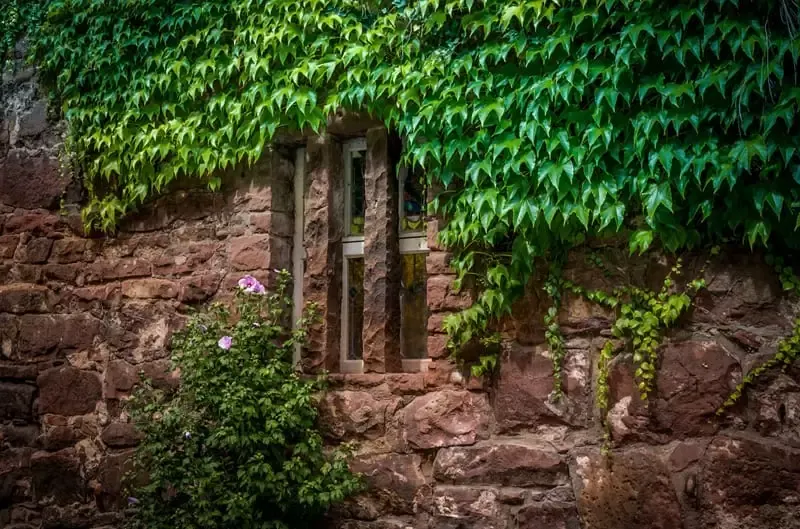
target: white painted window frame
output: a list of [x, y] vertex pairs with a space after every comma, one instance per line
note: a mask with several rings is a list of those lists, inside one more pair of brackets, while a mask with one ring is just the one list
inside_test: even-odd
[[[347, 235], [343, 238], [342, 251], [342, 300], [341, 305], [340, 368], [341, 373], [363, 373], [363, 359], [352, 360], [348, 358], [349, 342], [349, 312], [348, 308], [349, 295], [349, 258], [364, 258], [364, 239], [363, 235]], [[352, 159], [352, 153], [367, 150], [366, 138], [358, 138], [347, 142], [343, 144], [344, 167], [344, 199], [344, 225], [345, 233], [349, 234], [352, 223], [352, 190], [353, 186], [352, 173], [353, 168]]]

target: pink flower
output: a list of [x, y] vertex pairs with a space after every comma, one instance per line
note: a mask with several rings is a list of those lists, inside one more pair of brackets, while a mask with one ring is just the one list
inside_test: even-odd
[[256, 279], [252, 275], [247, 275], [238, 280], [238, 286], [247, 293], [261, 294], [265, 293], [265, 289], [263, 285]]
[[218, 342], [218, 346], [223, 349], [225, 350], [229, 350], [232, 346], [233, 341], [232, 337], [228, 336], [223, 336]]

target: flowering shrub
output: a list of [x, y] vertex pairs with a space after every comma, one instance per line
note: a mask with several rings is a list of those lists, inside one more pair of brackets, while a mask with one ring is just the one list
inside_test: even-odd
[[131, 416], [145, 437], [135, 454], [133, 475], [147, 479], [133, 490], [129, 503], [133, 508], [129, 526], [138, 529], [184, 529], [243, 528], [276, 529], [306, 527], [332, 504], [358, 490], [359, 482], [348, 470], [345, 450], [324, 451], [322, 439], [316, 428], [315, 396], [321, 388], [321, 380], [309, 381], [299, 378], [291, 363], [294, 346], [304, 339], [308, 316], [293, 332], [286, 327], [292, 301], [285, 296], [290, 276], [281, 271], [275, 293], [269, 293], [252, 276], [241, 279], [231, 308], [218, 303], [193, 317], [185, 329], [176, 335], [172, 343], [174, 365], [181, 370], [182, 385], [173, 393], [162, 391], [145, 382], [130, 401]]

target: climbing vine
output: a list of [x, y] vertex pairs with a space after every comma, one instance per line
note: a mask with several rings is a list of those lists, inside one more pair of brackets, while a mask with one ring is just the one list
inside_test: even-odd
[[[777, 368], [785, 372], [789, 369], [800, 356], [800, 316], [794, 320], [792, 333], [779, 342], [774, 355], [748, 372], [716, 412], [719, 417], [739, 401], [747, 388], [751, 386], [759, 379], [766, 374]], [[782, 257], [768, 254], [766, 260], [774, 269], [780, 281], [784, 292], [796, 299], [800, 293], [800, 279], [794, 272], [793, 268], [785, 263]]]
[[35, 33], [41, 24], [45, 9], [45, 0], [1, 0], [0, 5], [0, 73], [6, 70], [13, 60], [15, 47], [19, 39], [31, 33]]
[[[572, 247], [588, 238], [626, 232], [632, 252], [641, 252], [656, 244], [670, 251], [728, 237], [751, 245], [796, 247], [800, 205], [800, 119], [798, 12], [791, 2], [764, 0], [697, 0], [667, 3], [651, 0], [193, 0], [52, 0], [36, 55], [69, 123], [77, 162], [86, 174], [90, 199], [84, 210], [86, 224], [112, 231], [121, 218], [182, 177], [191, 177], [215, 189], [220, 186], [219, 171], [235, 164], [254, 162], [281, 133], [294, 130], [322, 130], [334, 109], [366, 111], [407, 137], [406, 163], [417, 163], [443, 191], [430, 206], [446, 221], [438, 237], [454, 251], [459, 284], [475, 276], [480, 293], [474, 305], [445, 321], [454, 349], [486, 334], [491, 322], [507, 313], [534, 271], [533, 262], [555, 248]], [[685, 297], [630, 291], [616, 331], [637, 340], [640, 385], [649, 390], [652, 338], [686, 307]]]

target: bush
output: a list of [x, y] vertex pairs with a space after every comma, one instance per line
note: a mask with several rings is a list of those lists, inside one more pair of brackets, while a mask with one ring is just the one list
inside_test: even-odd
[[324, 380], [303, 380], [292, 367], [292, 353], [296, 344], [304, 339], [309, 317], [305, 317], [295, 332], [288, 329], [291, 300], [285, 297], [290, 275], [281, 271], [276, 292], [267, 294], [259, 282], [248, 276], [240, 281], [231, 309], [219, 303], [194, 316], [172, 342], [174, 366], [180, 369], [182, 384], [175, 392], [162, 391], [145, 382], [128, 404], [134, 421], [145, 437], [135, 455], [133, 476], [146, 476], [146, 482], [135, 486], [129, 501], [134, 507], [129, 526], [136, 529], [223, 528], [281, 529], [306, 527], [333, 503], [341, 501], [359, 488], [359, 480], [348, 471], [345, 448], [327, 451], [317, 428], [316, 398]]

